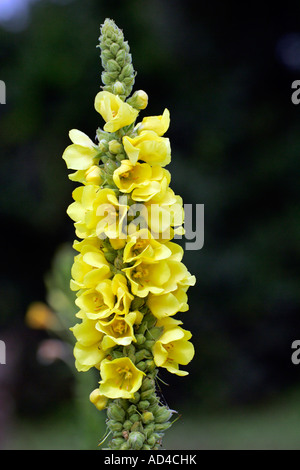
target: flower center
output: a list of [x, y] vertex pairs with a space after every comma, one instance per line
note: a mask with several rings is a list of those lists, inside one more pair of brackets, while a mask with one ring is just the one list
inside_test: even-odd
[[93, 303], [94, 305], [94, 309], [96, 310], [100, 310], [100, 308], [104, 305], [103, 302], [102, 297], [98, 295], [94, 295], [92, 298]]
[[141, 252], [145, 247], [148, 243], [148, 240], [142, 239], [138, 239], [133, 248], [135, 252], [136, 251]]
[[119, 385], [119, 389], [121, 389], [125, 384], [125, 388], [127, 391], [131, 388], [130, 383], [132, 376], [133, 375], [128, 366], [124, 366], [126, 367], [118, 367], [116, 370], [116, 371], [119, 375], [121, 377], [117, 379], [117, 385]]
[[131, 172], [129, 171], [127, 171], [123, 173], [122, 172], [121, 177], [123, 179], [127, 179], [131, 176]]
[[133, 278], [138, 279], [144, 278], [148, 276], [149, 275], [149, 271], [148, 269], [141, 266], [137, 266], [133, 274]]
[[112, 327], [114, 332], [120, 335], [122, 335], [124, 332], [126, 328], [124, 320], [117, 320]]

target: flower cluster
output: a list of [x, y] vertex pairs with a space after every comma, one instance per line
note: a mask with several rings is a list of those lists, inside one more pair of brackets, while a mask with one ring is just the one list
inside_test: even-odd
[[120, 31], [110, 19], [103, 24], [101, 41], [102, 63], [105, 67], [104, 89], [95, 96], [95, 108], [104, 120], [104, 127], [97, 130], [97, 144], [79, 130], [70, 130], [71, 143], [62, 154], [67, 166], [74, 171], [68, 178], [80, 184], [73, 192], [74, 201], [66, 211], [74, 222], [75, 232], [80, 241], [76, 240], [73, 246], [77, 252], [72, 269], [71, 289], [76, 292], [77, 317], [80, 321], [71, 329], [76, 339], [74, 351], [76, 369], [83, 372], [96, 367], [100, 372], [99, 387], [91, 393], [90, 399], [99, 410], [107, 408], [108, 426], [113, 435], [111, 449], [155, 449], [159, 447], [163, 431], [169, 427], [173, 411], [161, 405], [155, 391], [155, 379], [158, 368], [166, 368], [169, 372], [182, 376], [188, 373], [180, 368], [189, 363], [195, 354], [190, 332], [182, 328], [182, 322], [173, 317], [176, 313], [188, 310], [187, 289], [196, 282], [182, 261], [183, 249], [171, 240], [175, 233], [183, 233], [184, 215], [182, 201], [170, 187], [171, 175], [165, 167], [171, 160], [170, 141], [164, 136], [169, 127], [170, 115], [167, 109], [160, 115], [137, 119], [141, 110], [146, 108], [148, 99], [146, 92], [138, 91], [126, 100], [129, 85], [133, 83], [133, 70], [129, 58], [129, 48]]

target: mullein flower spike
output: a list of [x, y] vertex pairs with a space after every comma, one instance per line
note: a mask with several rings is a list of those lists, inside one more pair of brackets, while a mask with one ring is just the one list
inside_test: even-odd
[[70, 131], [71, 143], [62, 155], [67, 167], [75, 172], [69, 175], [70, 179], [80, 184], [73, 192], [74, 201], [68, 208], [67, 213], [74, 222], [75, 234], [82, 241], [75, 240], [73, 247], [77, 252], [71, 272], [71, 289], [77, 293], [76, 304], [79, 310], [76, 315], [79, 320], [71, 329], [76, 339], [74, 350], [75, 364], [78, 371], [87, 371], [93, 367], [100, 371], [99, 387], [90, 393], [90, 400], [98, 410], [106, 409], [108, 433], [112, 436], [108, 445], [110, 449], [156, 450], [160, 448], [165, 430], [171, 426], [174, 411], [162, 404], [156, 391], [156, 378], [160, 367], [180, 376], [188, 375], [179, 366], [189, 364], [194, 355], [194, 348], [190, 340], [192, 334], [181, 327], [182, 322], [174, 318], [175, 313], [188, 311], [187, 291], [196, 281], [182, 262], [183, 248], [171, 241], [176, 233], [183, 233], [182, 225], [184, 217], [182, 201], [169, 186], [171, 175], [165, 167], [171, 160], [170, 141], [165, 135], [170, 123], [170, 114], [166, 108], [160, 116], [145, 117], [136, 123], [140, 111], [146, 108], [148, 101], [147, 94], [139, 89], [130, 97], [135, 77], [128, 45], [119, 29], [112, 20], [107, 19], [102, 26], [100, 40], [103, 89], [95, 97], [95, 108], [105, 122], [97, 131], [98, 144], [79, 130]]

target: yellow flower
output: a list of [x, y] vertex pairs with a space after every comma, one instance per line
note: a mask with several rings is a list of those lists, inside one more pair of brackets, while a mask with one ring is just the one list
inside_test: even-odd
[[70, 329], [73, 333], [77, 341], [73, 351], [75, 359], [75, 365], [78, 371], [86, 371], [93, 367], [95, 367], [99, 369], [101, 361], [105, 358], [107, 353], [102, 350], [100, 346], [103, 338], [103, 333], [97, 330], [95, 326], [96, 325], [96, 321], [85, 319]]
[[92, 184], [89, 185], [76, 187], [72, 194], [74, 202], [70, 204], [67, 210], [67, 213], [74, 222], [75, 232], [78, 238], [85, 238], [94, 235], [95, 229], [95, 225], [89, 223], [88, 216], [93, 210], [95, 200], [99, 191], [99, 186]]
[[118, 198], [113, 190], [106, 188], [99, 191], [94, 203], [93, 211], [88, 214], [87, 221], [88, 224], [95, 227], [95, 231], [97, 236], [102, 239], [107, 237], [110, 239], [126, 239], [126, 235], [123, 231], [123, 222], [128, 211], [127, 198], [125, 195]]
[[89, 398], [92, 404], [93, 403], [94, 404], [96, 408], [100, 411], [106, 408], [108, 400], [108, 398], [102, 395], [101, 394], [99, 388], [97, 388], [90, 393]]
[[106, 359], [101, 362], [100, 370], [101, 378], [99, 390], [101, 394], [109, 398], [122, 398], [129, 399], [134, 397], [134, 393], [141, 387], [143, 376], [145, 375], [141, 370], [137, 369], [130, 359], [126, 356], [121, 358], [110, 361]]
[[155, 364], [159, 367], [165, 368], [170, 372], [182, 376], [188, 375], [188, 372], [179, 369], [179, 365], [186, 365], [191, 361], [194, 356], [194, 346], [189, 340], [192, 336], [190, 332], [177, 326], [183, 322], [167, 317], [157, 322], [156, 326], [165, 328], [159, 339], [155, 343], [152, 349]]
[[147, 222], [152, 234], [156, 239], [165, 240], [169, 240], [173, 238], [175, 234], [183, 234], [184, 232], [182, 225], [184, 221], [184, 212], [182, 198], [176, 195], [172, 189], [168, 187], [164, 193], [155, 195], [148, 203], [147, 200], [144, 204], [147, 211]]
[[[186, 292], [189, 286], [183, 287], [179, 285], [179, 286], [175, 291], [164, 294], [158, 295], [154, 295], [150, 293], [147, 299], [147, 304], [150, 309], [152, 314], [157, 318], [162, 318], [174, 315], [178, 312], [184, 312], [189, 309], [188, 302], [187, 304], [188, 298]], [[189, 277], [194, 279], [191, 280], [189, 285], [195, 285], [195, 279], [194, 275]]]
[[169, 259], [168, 259], [153, 263], [146, 263], [142, 260], [137, 260], [133, 266], [123, 269], [127, 276], [131, 284], [131, 289], [133, 294], [139, 297], [146, 297], [150, 292], [157, 295], [164, 293], [172, 292], [177, 289], [179, 282], [187, 276], [187, 270], [184, 264], [178, 261]]
[[168, 130], [170, 123], [170, 114], [168, 109], [165, 109], [162, 115], [158, 116], [145, 117], [142, 121], [137, 127], [137, 129], [138, 133], [147, 130], [155, 131], [158, 136], [162, 136]]
[[125, 263], [129, 263], [134, 261], [141, 260], [148, 262], [153, 262], [168, 258], [172, 255], [172, 251], [168, 247], [166, 244], [162, 244], [155, 240], [148, 229], [142, 229], [129, 235], [127, 241], [123, 254], [123, 259]]
[[104, 279], [108, 279], [111, 275], [110, 267], [103, 254], [100, 250], [90, 245], [86, 244], [82, 252], [78, 255], [74, 257], [74, 262], [71, 269], [72, 280], [70, 285], [72, 290], [87, 289], [95, 288]]
[[141, 313], [137, 311], [133, 311], [124, 316], [121, 316], [116, 314], [113, 319], [109, 321], [105, 321], [99, 320], [96, 326], [97, 329], [104, 334], [104, 337], [101, 344], [102, 349], [105, 350], [113, 347], [116, 345], [121, 345], [126, 346], [136, 341], [134, 334], [133, 325], [140, 323], [143, 317]]
[[156, 165], [165, 166], [171, 162], [171, 152], [169, 139], [159, 136], [154, 131], [148, 130], [147, 131], [143, 131], [135, 137], [124, 136], [122, 140], [124, 147], [126, 153], [131, 162], [135, 164], [139, 160], [141, 160], [152, 165]]
[[131, 124], [134, 122], [138, 114], [138, 110], [132, 108], [129, 104], [122, 101], [118, 96], [106, 91], [101, 91], [96, 95], [95, 102], [95, 107], [96, 111], [100, 113], [103, 118], [106, 122], [104, 126], [104, 131], [113, 133], [121, 128]]
[[131, 193], [131, 198], [136, 201], [148, 201], [157, 194], [161, 194], [166, 191], [167, 187], [170, 182], [170, 173], [165, 169], [157, 165], [152, 167], [146, 163], [132, 163], [129, 159], [124, 159], [121, 163], [120, 167], [115, 170], [113, 176], [113, 180], [122, 193]]
[[[105, 318], [110, 315], [110, 312], [114, 305], [114, 295], [111, 287], [112, 281], [109, 279], [104, 279], [93, 289], [88, 289], [81, 291], [79, 297], [75, 300], [75, 304], [84, 312], [84, 316], [90, 319], [94, 320], [98, 319]], [[78, 318], [80, 316], [77, 314]]]
[[69, 145], [64, 152], [62, 158], [66, 161], [67, 168], [77, 170], [86, 170], [99, 161], [100, 150], [92, 141], [88, 136], [79, 130], [74, 129], [69, 132], [70, 139], [72, 140], [73, 144]]
[[112, 312], [119, 314], [128, 314], [132, 300], [134, 299], [134, 296], [129, 292], [127, 284], [127, 280], [125, 276], [121, 274], [116, 274], [112, 280], [112, 286], [111, 284], [113, 294], [116, 296], [116, 301], [114, 306]]
[[76, 235], [80, 238], [94, 237], [97, 236], [102, 239], [107, 237], [113, 239], [126, 238], [122, 231], [122, 224], [128, 210], [128, 205], [126, 204], [127, 198], [123, 196], [126, 200], [122, 201], [122, 197], [118, 199], [112, 189], [106, 188], [99, 190], [99, 186], [91, 184], [86, 186], [80, 186], [75, 189], [72, 194], [74, 202], [69, 205], [67, 212], [70, 218], [75, 222], [74, 224]]

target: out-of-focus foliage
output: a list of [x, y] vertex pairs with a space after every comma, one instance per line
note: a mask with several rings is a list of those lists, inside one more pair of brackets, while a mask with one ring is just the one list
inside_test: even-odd
[[[291, 362], [291, 343], [300, 336], [299, 246], [300, 226], [299, 170], [300, 166], [300, 108], [291, 103], [291, 82], [300, 78], [300, 51], [292, 67], [287, 59], [291, 53], [288, 43], [283, 41], [290, 33], [299, 34], [299, 5], [295, 3], [291, 9], [284, 3], [272, 5], [272, 9], [256, 1], [247, 6], [222, 2], [194, 3], [180, 0], [110, 1], [95, 0], [59, 2], [41, 0], [33, 5], [27, 29], [17, 32], [0, 29], [1, 77], [7, 85], [7, 104], [0, 107], [1, 119], [1, 187], [2, 257], [0, 311], [3, 331], [19, 327], [21, 340], [31, 334], [22, 324], [28, 304], [36, 300], [47, 301], [47, 284], [45, 278], [57, 250], [64, 243], [73, 244], [73, 227], [65, 212], [75, 185], [67, 179], [67, 172], [61, 154], [69, 143], [67, 131], [76, 127], [94, 138], [96, 128], [102, 125], [93, 106], [94, 98], [100, 87], [101, 65], [97, 45], [100, 25], [106, 17], [113, 18], [123, 30], [130, 45], [137, 77], [135, 89], [144, 89], [150, 97], [146, 115], [158, 115], [167, 107], [171, 114], [170, 136], [172, 148], [172, 189], [183, 197], [185, 203], [205, 205], [205, 244], [201, 251], [186, 251], [184, 262], [197, 278], [197, 286], [189, 290], [190, 311], [183, 314], [186, 327], [193, 332], [196, 354], [184, 383], [168, 375], [162, 378], [172, 385], [166, 391], [167, 399], [179, 409], [182, 402], [191, 407], [216, 407], [230, 404], [256, 402], [299, 382], [299, 370]], [[34, 346], [41, 336], [34, 336], [32, 341], [25, 340], [23, 366], [32, 368]], [[60, 370], [54, 369], [47, 379], [52, 382], [61, 380]], [[40, 383], [31, 372], [31, 389], [40, 392]], [[35, 398], [33, 393], [25, 399], [31, 404]]]

